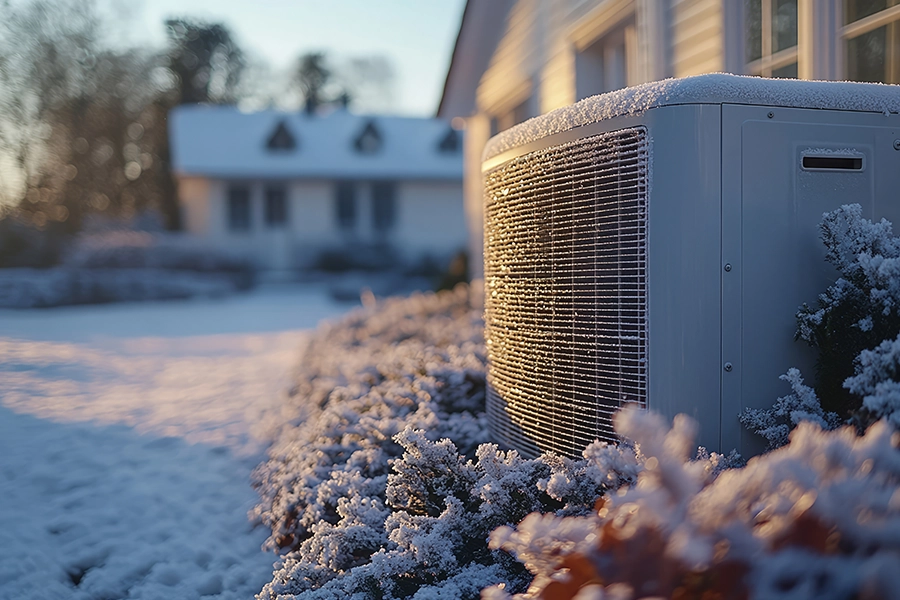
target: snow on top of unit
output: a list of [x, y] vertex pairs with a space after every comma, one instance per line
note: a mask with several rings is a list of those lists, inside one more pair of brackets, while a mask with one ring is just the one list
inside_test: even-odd
[[840, 148], [836, 149], [820, 148], [816, 148], [810, 147], [805, 150], [803, 154], [814, 155], [824, 155], [847, 156], [861, 156], [864, 154], [855, 148]]
[[719, 104], [726, 103], [782, 107], [826, 109], [889, 113], [900, 113], [900, 86], [868, 83], [808, 81], [785, 79], [771, 79], [716, 73], [643, 84], [591, 97], [520, 124], [492, 138], [486, 146], [483, 157], [487, 160], [513, 148], [536, 141], [547, 136], [615, 117], [637, 115], [656, 107], [694, 103]]

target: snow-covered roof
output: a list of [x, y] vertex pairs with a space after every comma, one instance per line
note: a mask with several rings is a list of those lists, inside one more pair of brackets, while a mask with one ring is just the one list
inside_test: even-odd
[[[440, 145], [451, 129], [445, 120], [380, 116], [359, 116], [340, 109], [326, 116], [312, 116], [298, 112], [264, 111], [246, 114], [234, 107], [186, 105], [173, 109], [169, 119], [172, 160], [175, 172], [181, 175], [199, 175], [217, 178], [429, 179], [462, 180], [462, 151], [441, 152]], [[271, 147], [270, 142], [282, 124], [295, 143], [295, 148]], [[363, 132], [367, 132], [363, 145], [357, 143]]]
[[895, 113], [900, 112], [900, 86], [868, 83], [808, 81], [785, 79], [770, 79], [717, 73], [677, 79], [670, 79], [640, 85], [588, 98], [573, 105], [556, 110], [513, 127], [491, 139], [485, 147], [484, 160], [489, 159], [513, 148], [524, 145], [553, 134], [618, 116], [636, 115], [656, 107], [684, 104], [735, 104]]

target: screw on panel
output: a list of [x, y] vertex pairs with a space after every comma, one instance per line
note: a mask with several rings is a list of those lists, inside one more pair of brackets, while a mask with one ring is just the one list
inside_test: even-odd
[[774, 117], [774, 112], [770, 111], [767, 115], [769, 119], [775, 118]]
[[732, 265], [730, 263], [726, 263], [724, 266], [724, 270], [729, 273], [732, 269]]
[[893, 141], [893, 148], [896, 150], [900, 151], [900, 139], [897, 139]]
[[724, 365], [724, 369], [726, 372], [730, 372], [733, 370], [733, 366], [732, 363], [728, 362], [727, 361]]

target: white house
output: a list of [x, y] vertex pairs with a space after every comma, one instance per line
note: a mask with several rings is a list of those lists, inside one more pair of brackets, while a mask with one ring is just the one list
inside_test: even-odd
[[443, 120], [353, 115], [342, 109], [325, 116], [270, 111], [245, 113], [231, 106], [180, 106], [169, 115], [172, 159], [184, 229], [212, 245], [251, 255], [261, 268], [280, 271], [311, 266], [325, 251], [393, 251], [400, 261], [413, 263], [426, 257], [442, 261], [465, 248], [466, 238], [462, 193], [462, 135]]
[[465, 118], [465, 192], [473, 275], [480, 276], [482, 237], [481, 153], [486, 141], [497, 132], [530, 118], [599, 93], [655, 80], [717, 72], [765, 76], [900, 83], [900, 2], [889, 0], [468, 0], [437, 115], [444, 118]]

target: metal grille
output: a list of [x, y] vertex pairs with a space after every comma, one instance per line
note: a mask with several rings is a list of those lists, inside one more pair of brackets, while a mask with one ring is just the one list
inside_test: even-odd
[[486, 334], [489, 362], [487, 409], [494, 439], [531, 457], [548, 450], [569, 456], [579, 456], [585, 446], [596, 439], [616, 441], [610, 418], [623, 403], [634, 402], [646, 407], [647, 387], [647, 214], [648, 142], [645, 128], [632, 128], [598, 135], [531, 153], [508, 162], [485, 175], [485, 248]]

